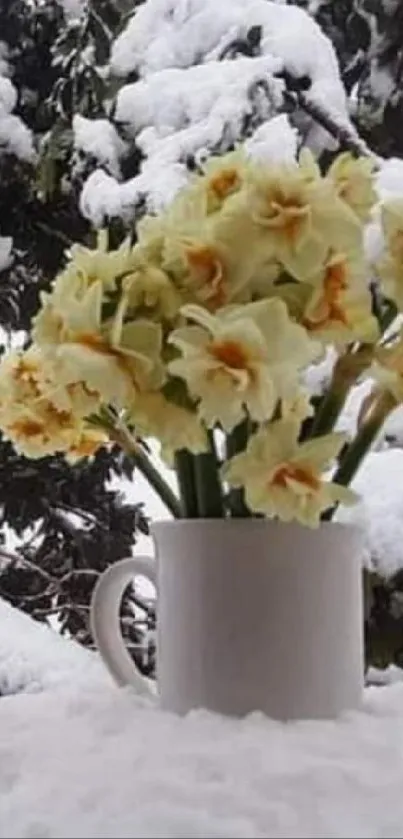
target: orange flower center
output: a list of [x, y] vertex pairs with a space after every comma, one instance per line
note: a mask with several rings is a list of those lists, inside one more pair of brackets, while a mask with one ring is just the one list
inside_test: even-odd
[[24, 358], [21, 358], [13, 372], [13, 377], [16, 379], [29, 378], [38, 373], [38, 365], [35, 363]]
[[220, 170], [218, 173], [210, 178], [209, 184], [209, 188], [218, 199], [222, 201], [237, 189], [240, 185], [240, 179], [238, 171], [234, 168]]
[[265, 223], [268, 227], [280, 230], [292, 245], [301, 233], [305, 226], [310, 214], [310, 207], [302, 201], [302, 196], [296, 195], [285, 196], [280, 190], [276, 189], [271, 192], [267, 197], [267, 211]]
[[320, 487], [320, 482], [318, 479], [309, 468], [302, 466], [295, 466], [291, 464], [285, 464], [276, 471], [270, 483], [272, 485], [287, 489], [289, 480], [303, 485], [309, 492], [315, 493]]
[[230, 368], [238, 370], [248, 369], [248, 357], [243, 347], [235, 341], [228, 340], [226, 341], [212, 343], [209, 349], [210, 354], [218, 361]]
[[14, 432], [16, 436], [21, 436], [27, 438], [37, 437], [43, 433], [44, 429], [44, 425], [38, 421], [26, 419], [27, 420], [20, 420], [13, 423], [10, 428]]
[[345, 261], [340, 261], [328, 266], [324, 281], [325, 294], [330, 298], [339, 296], [341, 292], [346, 291], [348, 288], [347, 271]]
[[103, 355], [111, 355], [115, 356], [119, 354], [115, 349], [111, 347], [109, 343], [103, 339], [100, 335], [91, 333], [85, 333], [77, 336], [77, 343], [95, 351]]
[[116, 361], [118, 366], [125, 374], [130, 376], [134, 381], [134, 373], [130, 368], [127, 360], [120, 350], [110, 345], [107, 341], [97, 334], [88, 333], [80, 335], [76, 338], [77, 343], [102, 355], [111, 357]]
[[32, 389], [33, 393], [39, 396], [40, 392], [37, 381], [35, 377], [39, 373], [39, 368], [37, 364], [22, 357], [13, 371], [12, 376], [15, 381], [27, 385]]
[[26, 419], [16, 420], [10, 427], [16, 436], [21, 436], [26, 438], [30, 438], [42, 436], [48, 440], [50, 436], [48, 432], [50, 424], [62, 429], [70, 427], [72, 418], [68, 412], [64, 411], [58, 411], [50, 402], [45, 408], [45, 417], [47, 418], [42, 421], [33, 419]]
[[345, 310], [340, 301], [340, 295], [348, 289], [347, 271], [345, 263], [341, 261], [328, 266], [323, 283], [323, 293], [312, 312], [308, 317], [304, 318], [303, 323], [307, 329], [312, 330], [323, 328], [330, 322], [336, 322], [348, 327], [348, 319]]
[[221, 260], [218, 254], [212, 247], [207, 246], [203, 246], [199, 248], [189, 248], [186, 255], [190, 270], [196, 275], [195, 279], [206, 293], [206, 298], [211, 308], [218, 308], [223, 305], [227, 299], [225, 271]]
[[89, 457], [96, 453], [102, 444], [102, 442], [100, 439], [90, 438], [83, 437], [77, 444], [72, 447], [71, 453], [79, 457]]

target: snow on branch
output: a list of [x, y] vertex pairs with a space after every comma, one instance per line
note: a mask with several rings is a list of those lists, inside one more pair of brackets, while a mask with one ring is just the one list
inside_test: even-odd
[[33, 160], [35, 156], [33, 142], [31, 133], [19, 117], [13, 114], [17, 100], [17, 94], [15, 88], [9, 78], [0, 74], [0, 156], [5, 153], [12, 154], [21, 159], [29, 161]]
[[[211, 154], [224, 152], [246, 139], [249, 152], [269, 160], [293, 160], [297, 147], [295, 131], [299, 130], [304, 141], [315, 153], [327, 148], [351, 149], [358, 154], [370, 153], [350, 122], [346, 97], [332, 44], [312, 18], [302, 9], [269, 0], [156, 0], [145, 0], [115, 42], [112, 51], [112, 71], [123, 79], [134, 75], [137, 80], [121, 85], [110, 120], [75, 120], [75, 146], [84, 151], [92, 150], [99, 165], [86, 181], [81, 196], [81, 211], [96, 227], [118, 216], [128, 224], [143, 211], [160, 211], [186, 182], [190, 165]], [[116, 140], [118, 135], [123, 137], [130, 151], [136, 150], [141, 169], [123, 178], [118, 171], [126, 153]], [[289, 89], [286, 81], [291, 78], [304, 81], [304, 88]]]

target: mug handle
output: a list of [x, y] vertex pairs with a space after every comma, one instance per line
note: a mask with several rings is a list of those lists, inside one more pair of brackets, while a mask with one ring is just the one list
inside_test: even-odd
[[123, 595], [128, 585], [136, 575], [145, 576], [156, 588], [156, 570], [154, 560], [146, 556], [135, 556], [118, 561], [101, 574], [94, 588], [90, 609], [90, 623], [91, 631], [101, 657], [115, 682], [121, 687], [131, 685], [139, 694], [151, 696], [156, 694], [155, 684], [141, 674], [125, 646], [120, 626], [120, 608]]

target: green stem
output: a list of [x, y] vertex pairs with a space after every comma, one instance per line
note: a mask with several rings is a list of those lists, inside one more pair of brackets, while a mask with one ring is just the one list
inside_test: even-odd
[[196, 487], [199, 516], [202, 518], [224, 518], [225, 513], [222, 486], [219, 473], [219, 466], [214, 444], [213, 433], [209, 431], [210, 448], [209, 452], [200, 454], [195, 456]]
[[371, 362], [373, 353], [372, 345], [363, 344], [354, 352], [348, 351], [338, 359], [335, 365], [330, 385], [321, 402], [310, 430], [309, 437], [316, 437], [327, 434], [333, 430], [342, 411], [351, 388], [355, 384], [362, 373], [367, 369]]
[[143, 475], [173, 516], [175, 518], [181, 518], [181, 509], [179, 501], [177, 497], [168, 484], [153, 465], [147, 456], [142, 450], [128, 429], [122, 422], [112, 428], [108, 428], [111, 439], [120, 445], [123, 450], [134, 459], [136, 466]]
[[195, 456], [184, 450], [180, 450], [175, 453], [175, 468], [179, 487], [181, 502], [181, 518], [199, 518], [197, 499], [195, 465]]
[[327, 434], [333, 430], [345, 404], [351, 385], [346, 382], [344, 386], [338, 385], [331, 385], [322, 400], [319, 407], [309, 434], [310, 437], [317, 437]]
[[181, 507], [177, 497], [168, 484], [162, 477], [158, 471], [152, 464], [146, 454], [140, 450], [135, 456], [135, 462], [137, 467], [147, 480], [150, 485], [155, 491], [175, 519], [181, 517]]
[[363, 459], [372, 445], [389, 414], [396, 406], [396, 402], [392, 394], [387, 391], [381, 391], [378, 397], [369, 411], [367, 418], [364, 419], [360, 428], [356, 436], [347, 449], [345, 453], [341, 458], [340, 464], [332, 480], [334, 482], [344, 486], [348, 486], [355, 475]]
[[[228, 459], [245, 450], [248, 442], [250, 430], [248, 420], [245, 420], [236, 427], [231, 433], [227, 435], [226, 442], [226, 455]], [[235, 518], [246, 518], [251, 516], [251, 513], [245, 502], [245, 495], [243, 487], [230, 490], [228, 497], [228, 503], [231, 516]]]
[[382, 336], [386, 332], [389, 327], [393, 322], [398, 314], [398, 310], [396, 306], [392, 301], [388, 301], [385, 307], [385, 310], [382, 315], [379, 316], [378, 320]]

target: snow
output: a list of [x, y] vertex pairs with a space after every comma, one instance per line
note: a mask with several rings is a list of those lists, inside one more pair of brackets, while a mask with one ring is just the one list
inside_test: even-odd
[[15, 88], [10, 79], [6, 77], [0, 76], [0, 105], [5, 111], [9, 113], [13, 111], [16, 105], [17, 101], [17, 93]]
[[8, 268], [12, 261], [11, 250], [12, 252], [13, 241], [11, 237], [0, 237], [0, 272], [1, 272]]
[[364, 541], [363, 561], [366, 567], [376, 571], [384, 578], [388, 578], [403, 567], [403, 449], [388, 449], [381, 451], [372, 451], [365, 459], [352, 483], [352, 488], [361, 496], [361, 500], [352, 508], [341, 508], [337, 516], [339, 520], [357, 524], [362, 530]]
[[113, 176], [119, 178], [121, 174], [119, 160], [123, 157], [127, 150], [127, 145], [122, 141], [113, 125], [106, 119], [88, 119], [78, 114], [73, 119], [74, 149], [96, 159], [99, 163], [104, 165]]
[[153, 157], [143, 163], [141, 172], [138, 176], [121, 183], [101, 169], [96, 169], [88, 178], [83, 188], [80, 198], [80, 208], [82, 213], [96, 227], [102, 226], [106, 220], [118, 217], [128, 222], [133, 218], [136, 208], [142, 205], [143, 200], [147, 200], [147, 207], [149, 211], [160, 212], [172, 200], [177, 192], [187, 183], [188, 173], [184, 164], [173, 164], [167, 168], [164, 159], [155, 160]]
[[14, 154], [19, 158], [25, 160], [32, 161], [34, 157], [34, 151], [32, 137], [31, 133], [19, 117], [15, 116], [12, 112], [14, 110], [17, 100], [17, 94], [15, 88], [9, 78], [2, 74], [6, 69], [2, 61], [0, 49], [0, 155], [4, 153]]
[[56, 688], [61, 684], [85, 682], [89, 676], [95, 681], [98, 675], [102, 677], [102, 669], [96, 655], [80, 647], [73, 642], [63, 638], [46, 626], [34, 621], [27, 615], [15, 609], [0, 598], [0, 704], [2, 696], [23, 692], [34, 693]]
[[403, 160], [395, 158], [381, 160], [375, 182], [375, 187], [379, 197], [379, 203], [374, 208], [371, 221], [368, 225], [365, 234], [365, 245], [367, 257], [370, 261], [375, 262], [380, 258], [385, 244], [381, 224], [381, 217], [380, 212], [382, 204], [388, 201], [403, 198]]
[[[239, 130], [237, 123], [248, 106], [247, 94], [253, 84], [269, 76], [281, 68], [281, 62], [268, 55], [258, 58], [240, 58], [235, 61], [218, 61], [193, 66], [186, 69], [174, 68], [155, 73], [138, 82], [124, 86], [118, 94], [115, 119], [131, 127], [134, 137], [143, 129], [152, 126], [156, 133], [156, 137], [165, 137], [181, 130], [185, 126], [203, 126], [206, 120], [216, 120], [218, 127], [217, 136], [212, 139], [216, 143], [221, 137], [223, 123], [235, 120], [234, 128]], [[277, 104], [281, 102], [281, 82], [272, 83], [273, 97], [277, 96]]]
[[[84, 186], [81, 201], [81, 211], [96, 226], [110, 218], [118, 216], [129, 222], [143, 206], [152, 212], [162, 210], [187, 180], [186, 160], [191, 156], [200, 157], [236, 144], [242, 136], [245, 119], [256, 109], [259, 123], [255, 136], [250, 142], [250, 153], [268, 161], [278, 161], [282, 133], [284, 150], [281, 160], [295, 157], [296, 137], [285, 114], [280, 122], [272, 124], [282, 106], [283, 82], [273, 76], [284, 69], [298, 76], [309, 75], [312, 82], [310, 95], [315, 102], [324, 104], [344, 125], [349, 123], [346, 100], [333, 47], [312, 18], [299, 8], [264, 0], [193, 0], [147, 0], [136, 12], [114, 43], [112, 54], [112, 72], [125, 78], [135, 69], [139, 76], [137, 81], [123, 85], [118, 95], [113, 119], [124, 128], [126, 137], [140, 149], [145, 157], [139, 175], [123, 183], [119, 182], [117, 159], [112, 171], [109, 154], [95, 154], [101, 165], [106, 161], [108, 172], [99, 169], [92, 173]], [[245, 38], [251, 27], [261, 27], [261, 55], [253, 57], [238, 57], [234, 60], [220, 60], [227, 47], [236, 39]], [[298, 119], [307, 143], [315, 151], [333, 142], [325, 131], [306, 116]], [[110, 146], [106, 128], [98, 122], [100, 147]], [[257, 104], [256, 85], [263, 80], [269, 87], [269, 95], [261, 95]], [[87, 124], [84, 132], [87, 137], [92, 128]], [[79, 144], [84, 148], [88, 140]]]
[[296, 159], [298, 144], [298, 138], [297, 131], [290, 124], [288, 117], [284, 114], [279, 114], [258, 127], [250, 139], [245, 142], [245, 148], [247, 153], [252, 159], [265, 164], [272, 164], [289, 163]]
[[[0, 697], [0, 838], [29, 839], [36, 837], [157, 837], [289, 837], [397, 837], [402, 835], [403, 806], [403, 688], [401, 671], [391, 667], [388, 686], [366, 688], [362, 708], [335, 721], [277, 723], [256, 713], [243, 720], [227, 719], [199, 710], [183, 718], [159, 710], [156, 700], [136, 696], [132, 690], [115, 688], [95, 653], [86, 653], [20, 614], [0, 604], [0, 674], [7, 665], [10, 681], [18, 687], [19, 673], [40, 675], [41, 690]], [[13, 648], [25, 656], [25, 660], [6, 657]]]
[[0, 40], [0, 76], [6, 76], [9, 72], [9, 67], [7, 59], [8, 52], [8, 48], [5, 42]]
[[8, 113], [0, 106], [0, 154], [6, 152], [15, 156], [23, 160], [32, 161], [34, 157], [34, 152], [31, 134], [29, 130], [20, 119], [20, 118], [12, 114]]
[[390, 158], [382, 162], [377, 179], [377, 189], [382, 200], [397, 198], [403, 196], [403, 160], [396, 158]]
[[81, 15], [84, 8], [86, 4], [86, 0], [57, 0], [58, 5], [61, 6], [67, 19], [74, 20], [78, 19]]
[[136, 69], [143, 75], [174, 67], [186, 67], [217, 58], [229, 43], [238, 38], [244, 38], [251, 26], [262, 26], [261, 44], [263, 53], [279, 59], [289, 70], [298, 76], [309, 75], [313, 81], [312, 93], [316, 95], [324, 83], [329, 85], [334, 103], [339, 110], [345, 108], [345, 94], [340, 80], [336, 56], [333, 47], [314, 20], [301, 9], [264, 0], [221, 0], [220, 5], [212, 0], [147, 0], [115, 42], [112, 57], [112, 69], [124, 77]]
[[[235, 62], [218, 62], [192, 67], [187, 70], [170, 69], [123, 87], [117, 98], [115, 119], [138, 146], [145, 157], [139, 175], [121, 184], [100, 169], [91, 174], [84, 187], [81, 198], [81, 212], [98, 226], [105, 217], [119, 216], [129, 220], [133, 215], [136, 207], [145, 197], [148, 209], [157, 212], [169, 203], [180, 188], [186, 184], [189, 175], [186, 165], [188, 156], [205, 155], [219, 147], [225, 137], [226, 141], [234, 142], [241, 136], [243, 123], [250, 110], [249, 93], [253, 85], [279, 65], [272, 58], [240, 59]], [[253, 155], [255, 141], [257, 154], [261, 157], [265, 137], [268, 147], [263, 153], [268, 160], [275, 149], [277, 153], [281, 143], [279, 134], [283, 134], [284, 158], [290, 149], [292, 157], [296, 154], [294, 134], [285, 115], [281, 122], [273, 125], [273, 140], [270, 129], [271, 121], [249, 143]], [[280, 85], [272, 82], [272, 103], [262, 103], [262, 118], [275, 116], [275, 103], [279, 104]], [[106, 134], [104, 129], [98, 145], [104, 144]]]

